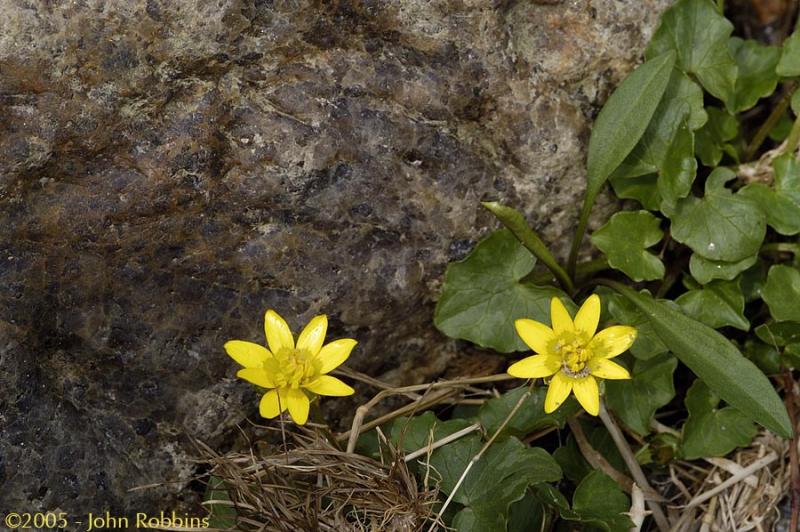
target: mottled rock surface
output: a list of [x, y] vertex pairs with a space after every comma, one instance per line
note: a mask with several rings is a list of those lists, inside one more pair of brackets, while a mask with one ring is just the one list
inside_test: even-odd
[[[0, 0], [0, 449], [0, 510], [63, 510], [76, 515], [107, 510], [119, 513], [190, 508], [196, 495], [181, 489], [193, 471], [187, 431], [215, 446], [224, 446], [246, 415], [255, 415], [256, 397], [246, 384], [232, 380], [236, 366], [222, 353], [221, 344], [231, 338], [262, 340], [262, 310], [275, 307], [297, 328], [315, 313], [329, 313], [332, 336], [353, 336], [361, 342], [349, 364], [373, 375], [408, 382], [439, 375], [453, 358], [455, 347], [432, 328], [431, 313], [445, 263], [464, 254], [493, 223], [477, 203], [495, 197], [524, 208], [530, 220], [562, 255], [576, 218], [583, 185], [583, 162], [590, 121], [615, 84], [634, 66], [667, 0], [502, 1], [498, 0], [113, 0]], [[127, 492], [136, 485], [177, 480], [161, 489]]]

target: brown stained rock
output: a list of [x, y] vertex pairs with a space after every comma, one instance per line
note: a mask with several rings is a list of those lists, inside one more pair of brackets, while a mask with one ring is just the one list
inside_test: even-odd
[[[256, 416], [256, 393], [234, 378], [235, 366], [220, 347], [229, 338], [263, 341], [262, 312], [274, 307], [297, 329], [316, 313], [329, 313], [331, 334], [360, 340], [350, 366], [403, 384], [433, 377], [446, 370], [457, 347], [432, 328], [432, 310], [446, 262], [464, 256], [478, 238], [496, 225], [477, 202], [496, 198], [519, 207], [562, 257], [568, 245], [583, 189], [584, 155], [590, 121], [615, 84], [634, 67], [666, 1], [571, 0], [551, 5], [520, 0], [392, 0], [334, 1], [0, 0], [0, 449], [0, 511], [64, 510], [71, 513], [156, 511], [191, 506], [197, 494], [182, 490], [194, 469], [187, 431], [215, 446], [225, 446], [246, 416]], [[161, 489], [128, 492], [133, 486], [175, 480]]]

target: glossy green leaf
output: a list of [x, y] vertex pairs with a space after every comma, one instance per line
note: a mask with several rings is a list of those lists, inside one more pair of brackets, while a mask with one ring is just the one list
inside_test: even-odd
[[634, 363], [631, 380], [610, 380], [605, 383], [607, 403], [621, 421], [628, 427], [639, 434], [644, 435], [650, 432], [650, 421], [656, 410], [670, 402], [675, 394], [673, 379], [673, 374], [677, 366], [677, 359], [671, 355], [663, 355], [648, 361], [638, 360]]
[[739, 274], [752, 266], [756, 263], [758, 257], [757, 254], [735, 262], [717, 261], [707, 259], [697, 253], [693, 253], [691, 257], [689, 266], [691, 274], [695, 280], [701, 284], [706, 284], [716, 279], [729, 280], [736, 278]]
[[617, 197], [625, 199], [633, 199], [637, 201], [646, 209], [652, 211], [656, 211], [660, 209], [662, 199], [658, 187], [658, 176], [654, 174], [632, 177], [633, 178], [612, 176], [609, 181]]
[[800, 272], [795, 268], [784, 265], [773, 265], [769, 271], [766, 284], [763, 289], [762, 296], [768, 307], [773, 318], [779, 321], [789, 321], [800, 322]]
[[432, 411], [427, 411], [422, 414], [412, 417], [399, 417], [393, 421], [390, 432], [390, 438], [393, 444], [405, 452], [413, 452], [425, 447], [431, 443], [467, 427], [472, 423], [464, 419], [453, 419], [446, 421], [439, 420]]
[[705, 195], [702, 199], [691, 196], [679, 201], [672, 219], [672, 235], [674, 239], [689, 246], [693, 251], [711, 260], [734, 262], [756, 255], [766, 234], [766, 220], [764, 215], [755, 203], [732, 192], [723, 185], [736, 176], [728, 168], [718, 167], [708, 176], [705, 188]]
[[[550, 414], [544, 413], [544, 402], [547, 391], [546, 387], [536, 387], [508, 423], [501, 434], [522, 437], [541, 429], [552, 426], [563, 427], [568, 417], [576, 413], [579, 409], [577, 402], [571, 397], [554, 412]], [[507, 392], [499, 397], [491, 399], [480, 408], [477, 419], [484, 428], [487, 434], [493, 434], [503, 423], [508, 415], [527, 390], [527, 385]]]
[[800, 323], [794, 322], [770, 322], [758, 326], [755, 330], [756, 334], [762, 341], [771, 346], [782, 347], [795, 343], [800, 343]]
[[[613, 177], [618, 178], [622, 177], [631, 178], [663, 171], [668, 154], [671, 150], [673, 160], [683, 151], [679, 148], [670, 148], [676, 140], [679, 129], [688, 125], [688, 130], [695, 130], [703, 126], [708, 117], [703, 105], [703, 90], [685, 74], [677, 69], [673, 69], [668, 85], [660, 102], [642, 137], [631, 152], [614, 172]], [[678, 138], [681, 142], [687, 140]]]
[[682, 454], [687, 459], [694, 459], [703, 457], [724, 456], [735, 448], [748, 445], [757, 432], [755, 425], [746, 415], [731, 406], [718, 408], [720, 398], [716, 395], [700, 380], [696, 380], [688, 390], [685, 402], [689, 415], [683, 429]]
[[733, 36], [729, 41], [729, 48], [736, 62], [738, 70], [735, 86], [733, 101], [730, 106], [733, 111], [737, 113], [751, 108], [762, 98], [771, 95], [775, 90], [778, 80], [776, 68], [781, 55], [781, 49], [777, 47], [764, 45], [754, 40], [745, 40]]
[[774, 182], [771, 187], [763, 183], [752, 183], [743, 188], [738, 194], [757, 204], [766, 217], [767, 223], [779, 233], [785, 235], [794, 235], [800, 233], [800, 161], [798, 161], [789, 154], [784, 154], [773, 160]]
[[734, 26], [718, 12], [714, 4], [708, 0], [679, 0], [662, 15], [661, 21], [646, 51], [646, 57], [655, 57], [672, 50], [677, 53], [677, 65], [687, 73], [695, 75], [706, 90], [717, 98], [730, 105], [734, 94], [737, 75], [736, 63], [728, 47], [728, 41]]
[[537, 286], [521, 281], [534, 268], [535, 258], [508, 229], [503, 229], [493, 233], [479, 243], [470, 255], [462, 261], [450, 264], [447, 269], [441, 296], [436, 308], [434, 322], [437, 328], [450, 337], [468, 340], [481, 346], [491, 348], [504, 353], [529, 349], [519, 338], [514, 329], [514, 320], [525, 317], [549, 324], [549, 307], [551, 298], [558, 295], [569, 307], [575, 307], [562, 291], [550, 286]]
[[564, 519], [581, 522], [585, 525], [590, 525], [609, 532], [628, 532], [634, 524], [626, 514], [630, 509], [630, 500], [613, 480], [598, 470], [594, 470], [581, 481], [573, 496], [572, 510], [562, 510], [561, 514]]
[[544, 504], [537, 499], [532, 489], [529, 489], [523, 499], [512, 504], [509, 511], [509, 518], [507, 528], [507, 532], [526, 532], [542, 530], [547, 530], [548, 516]]
[[714, 167], [720, 162], [724, 153], [728, 153], [733, 159], [738, 159], [735, 149], [730, 143], [739, 133], [739, 124], [737, 119], [726, 111], [715, 107], [709, 107], [707, 110], [709, 118], [705, 125], [696, 132], [695, 152], [705, 166]]
[[[528, 486], [543, 482], [553, 482], [561, 479], [561, 471], [554, 459], [544, 450], [527, 446], [515, 438], [511, 437], [494, 443], [473, 466], [452, 499], [456, 502], [471, 508], [463, 517], [456, 516], [456, 522], [461, 521], [467, 526], [500, 523], [505, 526], [510, 505], [524, 496]], [[483, 447], [479, 436], [467, 436], [437, 450], [431, 457], [430, 462], [434, 475], [441, 475], [440, 489], [446, 494], [452, 494], [459, 479], [473, 457]], [[486, 518], [493, 515], [500, 516], [501, 522]]]
[[745, 355], [751, 360], [767, 375], [777, 375], [780, 371], [780, 354], [778, 350], [775, 346], [766, 344], [754, 339], [748, 339], [745, 343], [743, 351]]
[[690, 290], [678, 297], [676, 301], [683, 309], [687, 315], [713, 328], [729, 326], [745, 331], [749, 330], [750, 325], [744, 314], [745, 301], [738, 280], [732, 281], [713, 281], [698, 289]]
[[784, 42], [780, 60], [776, 68], [777, 75], [784, 77], [791, 77], [800, 76], [800, 32], [796, 31]]
[[591, 236], [592, 243], [606, 254], [610, 266], [623, 272], [635, 281], [659, 279], [663, 277], [665, 269], [660, 259], [646, 250], [660, 241], [663, 236], [659, 219], [646, 211], [629, 211], [615, 213], [609, 221]]
[[610, 97], [599, 114], [591, 133], [588, 150], [587, 169], [587, 185], [577, 227], [570, 251], [569, 260], [569, 271], [574, 274], [578, 252], [587, 227], [592, 207], [600, 190], [614, 170], [623, 162], [642, 136], [656, 109], [669, 81], [675, 60], [675, 52], [669, 52], [645, 62], [626, 78]]
[[637, 337], [630, 349], [631, 354], [639, 360], [649, 360], [669, 350], [657, 334], [647, 315], [629, 300], [618, 293], [612, 292], [603, 297], [609, 311], [617, 324], [631, 325], [637, 329]]
[[587, 169], [588, 177], [587, 196], [595, 196], [608, 177], [628, 155], [642, 136], [660, 101], [667, 86], [675, 60], [675, 53], [669, 52], [662, 54], [657, 54], [640, 66], [626, 78], [612, 94], [599, 114], [592, 130], [588, 150]]
[[690, 192], [697, 173], [697, 161], [694, 155], [694, 134], [689, 128], [688, 124], [684, 123], [678, 128], [666, 154], [663, 164], [659, 170], [658, 187], [662, 201], [660, 207], [661, 211], [668, 215], [674, 211], [677, 201], [687, 196]]
[[657, 334], [668, 348], [674, 354], [724, 400], [781, 437], [790, 437], [792, 430], [788, 415], [782, 402], [768, 379], [752, 362], [745, 358], [731, 342], [713, 329], [700, 323], [663, 303], [618, 283], [614, 283], [614, 289], [630, 300], [648, 316]]

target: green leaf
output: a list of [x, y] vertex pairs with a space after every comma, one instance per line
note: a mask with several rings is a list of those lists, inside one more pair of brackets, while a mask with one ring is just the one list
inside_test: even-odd
[[663, 199], [660, 208], [666, 214], [673, 212], [678, 200], [685, 197], [689, 194], [697, 173], [697, 161], [694, 156], [694, 135], [685, 122], [678, 128], [666, 154], [664, 161], [659, 173], [658, 186], [660, 194]]
[[[703, 105], [703, 90], [679, 69], [673, 69], [668, 85], [660, 102], [642, 137], [631, 152], [614, 172], [613, 177], [621, 177], [632, 178], [662, 171], [672, 144], [676, 141], [677, 134], [680, 128], [688, 124], [689, 130], [695, 130], [703, 126], [708, 117]], [[679, 150], [673, 149], [673, 159]]]
[[467, 507], [458, 512], [455, 517], [452, 524], [453, 528], [458, 532], [507, 532], [507, 527], [506, 520], [503, 513], [498, 513], [496, 508], [491, 505], [486, 505], [477, 507]]
[[[553, 482], [561, 479], [561, 471], [554, 459], [544, 449], [528, 447], [515, 438], [511, 437], [494, 443], [470, 470], [453, 498], [455, 502], [472, 507], [472, 511], [459, 518], [467, 526], [487, 523], [485, 516], [499, 515], [505, 527], [510, 504], [521, 499], [530, 485], [545, 482]], [[432, 470], [441, 475], [440, 489], [447, 495], [452, 493], [459, 479], [473, 457], [483, 447], [479, 436], [467, 436], [437, 450], [430, 458]], [[489, 524], [496, 522], [488, 519]]]
[[743, 294], [747, 303], [762, 298], [763, 287], [766, 282], [767, 274], [767, 269], [764, 261], [756, 260], [753, 266], [744, 271], [741, 276], [741, 285]]
[[673, 380], [673, 374], [677, 366], [677, 359], [671, 355], [664, 355], [647, 361], [637, 360], [634, 365], [631, 380], [610, 380], [605, 382], [607, 403], [626, 426], [641, 435], [649, 434], [650, 430], [650, 421], [657, 409], [669, 403], [675, 395]]
[[792, 432], [792, 426], [784, 406], [768, 379], [752, 362], [745, 358], [731, 342], [714, 330], [656, 300], [618, 283], [613, 283], [613, 288], [630, 300], [648, 316], [657, 334], [670, 350], [724, 400], [780, 436], [789, 437]]
[[733, 159], [739, 159], [735, 149], [730, 143], [739, 133], [739, 124], [737, 118], [726, 111], [715, 107], [709, 107], [707, 110], [709, 118], [705, 125], [696, 133], [695, 152], [705, 166], [713, 167], [720, 163], [724, 152], [730, 154]]
[[687, 315], [713, 328], [729, 326], [745, 331], [749, 330], [750, 325], [744, 314], [745, 301], [738, 280], [734, 281], [713, 281], [698, 289], [690, 290], [678, 297], [676, 301], [683, 309]]
[[576, 521], [589, 525], [593, 525], [608, 532], [627, 532], [634, 525], [625, 513], [630, 510], [630, 500], [612, 479], [598, 470], [594, 470], [581, 481], [573, 496], [572, 510], [561, 510], [562, 518], [572, 521]]
[[507, 532], [529, 532], [532, 530], [549, 530], [546, 528], [548, 515], [543, 504], [536, 497], [532, 489], [529, 489], [523, 499], [512, 504], [509, 513], [509, 519], [507, 527]]
[[588, 177], [587, 196], [595, 196], [611, 173], [619, 166], [641, 138], [664, 93], [670, 78], [675, 59], [675, 53], [668, 52], [653, 58], [641, 65], [628, 76], [611, 95], [598, 116], [591, 133], [588, 151], [587, 169]]
[[592, 468], [584, 458], [572, 434], [570, 434], [567, 439], [566, 443], [558, 447], [553, 453], [554, 458], [560, 466], [565, 477], [577, 485], [588, 473], [592, 471]]
[[744, 354], [751, 360], [767, 375], [777, 375], [780, 371], [780, 354], [777, 348], [771, 345], [766, 344], [753, 339], [749, 339], [745, 342], [744, 349]]
[[549, 268], [565, 289], [572, 293], [574, 289], [571, 279], [552, 255], [546, 245], [536, 233], [529, 226], [520, 212], [510, 207], [502, 205], [497, 202], [482, 202], [483, 206], [497, 217], [531, 253]]
[[623, 272], [635, 281], [662, 279], [665, 271], [664, 266], [660, 259], [646, 250], [650, 246], [654, 245], [662, 239], [663, 233], [660, 228], [660, 220], [646, 211], [630, 211], [615, 213], [608, 222], [594, 233], [591, 237], [592, 243], [607, 255], [609, 265], [614, 268]]
[[778, 233], [785, 235], [794, 235], [800, 233], [800, 161], [796, 160], [791, 154], [782, 154], [773, 161], [774, 176], [774, 182], [772, 187], [762, 183], [752, 183], [743, 188], [739, 193], [741, 197], [749, 199], [759, 207], [766, 217], [767, 224], [774, 228]]
[[658, 56], [669, 51], [674, 51], [678, 54], [676, 63], [685, 73], [694, 74], [707, 91], [730, 106], [734, 94], [737, 75], [736, 63], [728, 47], [728, 41], [734, 27], [716, 8], [709, 0], [679, 0], [662, 15], [660, 24], [651, 40], [646, 52], [648, 58]]
[[796, 31], [784, 42], [780, 60], [776, 68], [777, 75], [784, 77], [791, 77], [800, 76], [800, 32]]
[[[770, 139], [779, 142], [784, 141], [789, 135], [791, 131], [793, 123], [790, 113], [787, 111], [782, 114], [774, 127], [770, 130], [768, 135]], [[794, 95], [798, 95], [797, 91]], [[794, 98], [793, 96], [792, 102], [794, 102]]]
[[639, 202], [644, 208], [652, 211], [656, 211], [660, 209], [662, 199], [657, 184], [658, 176], [654, 174], [630, 178], [613, 176], [609, 180], [617, 197], [625, 199], [633, 199]]
[[205, 501], [219, 501], [213, 504], [205, 504], [209, 511], [209, 528], [228, 529], [234, 529], [237, 525], [237, 512], [230, 498], [227, 484], [222, 478], [215, 476], [210, 476], [203, 499]]
[[493, 233], [479, 243], [469, 256], [460, 262], [450, 264], [446, 271], [442, 294], [435, 311], [434, 322], [437, 328], [450, 337], [468, 340], [481, 346], [491, 348], [504, 353], [529, 349], [518, 337], [514, 328], [514, 320], [525, 317], [549, 324], [549, 308], [551, 297], [560, 297], [569, 307], [574, 308], [573, 304], [560, 289], [549, 286], [537, 286], [521, 281], [534, 267], [535, 259], [508, 229], [503, 229]]
[[[502, 435], [525, 436], [535, 431], [552, 426], [563, 427], [568, 417], [576, 413], [579, 409], [577, 402], [571, 397], [559, 408], [549, 415], [544, 412], [544, 402], [547, 391], [546, 387], [538, 387], [533, 390], [529, 398], [525, 400], [503, 430]], [[487, 434], [493, 434], [502, 424], [508, 415], [527, 390], [527, 385], [510, 391], [497, 398], [491, 399], [484, 404], [479, 411], [477, 419], [484, 428]]]
[[781, 347], [800, 342], [800, 323], [790, 322], [773, 322], [760, 325], [754, 330], [759, 339], [772, 346]]
[[713, 170], [707, 180], [705, 188], [705, 196], [701, 199], [692, 196], [679, 201], [672, 219], [672, 235], [674, 239], [689, 246], [692, 250], [706, 258], [719, 261], [735, 262], [757, 254], [766, 233], [766, 222], [765, 217], [757, 205], [724, 187], [725, 182], [735, 177], [734, 173], [727, 168], [719, 167]]
[[637, 331], [637, 337], [630, 349], [631, 354], [639, 360], [649, 360], [669, 350], [661, 340], [647, 316], [628, 299], [614, 292], [604, 296], [609, 312], [618, 323], [633, 326]]
[[775, 70], [781, 55], [781, 49], [777, 47], [764, 45], [754, 40], [743, 40], [737, 37], [732, 37], [729, 41], [729, 49], [735, 60], [738, 68], [733, 100], [730, 106], [733, 111], [737, 113], [754, 107], [759, 99], [770, 95], [774, 92], [778, 81], [778, 77]]
[[393, 421], [390, 432], [390, 438], [393, 444], [406, 452], [413, 452], [425, 447], [431, 443], [441, 439], [467, 427], [471, 424], [466, 419], [453, 419], [446, 421], [439, 420], [432, 411], [427, 411], [422, 414], [414, 417], [399, 417]]
[[656, 109], [669, 81], [675, 58], [674, 52], [669, 52], [645, 62], [626, 78], [610, 97], [599, 114], [591, 133], [588, 150], [587, 169], [587, 186], [577, 228], [570, 251], [569, 260], [569, 271], [574, 274], [578, 251], [587, 227], [590, 214], [597, 195], [613, 171], [623, 162], [642, 136]]
[[693, 253], [691, 257], [689, 266], [691, 274], [695, 280], [701, 284], [706, 284], [716, 279], [729, 280], [736, 278], [739, 274], [752, 266], [756, 263], [758, 256], [754, 255], [735, 262], [719, 261], [710, 260], [697, 253]]
[[800, 322], [800, 272], [795, 268], [784, 265], [773, 265], [769, 271], [766, 284], [763, 289], [762, 296], [768, 307], [773, 318], [779, 321], [789, 321]]
[[688, 390], [685, 402], [689, 415], [683, 429], [682, 453], [686, 459], [694, 459], [703, 457], [724, 456], [735, 448], [748, 445], [757, 432], [755, 425], [748, 417], [736, 409], [730, 406], [718, 409], [720, 398], [713, 393], [701, 380], [696, 380]]

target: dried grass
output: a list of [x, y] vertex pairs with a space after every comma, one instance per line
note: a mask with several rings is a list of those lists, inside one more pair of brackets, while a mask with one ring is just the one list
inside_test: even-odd
[[384, 463], [360, 455], [346, 453], [338, 448], [318, 430], [299, 427], [289, 435], [288, 452], [282, 452], [279, 447], [270, 445], [259, 451], [254, 449], [249, 453], [234, 453], [221, 456], [201, 444], [206, 460], [212, 467], [211, 474], [223, 480], [228, 487], [230, 502], [218, 501], [235, 508], [238, 516], [237, 531], [296, 532], [312, 531], [351, 532], [364, 531], [413, 532], [435, 521], [433, 509], [437, 496], [436, 490], [421, 489], [404, 461], [395, 453]]
[[[778, 504], [789, 494], [790, 476], [788, 453], [791, 442], [763, 430], [748, 448], [742, 449], [725, 459], [709, 459], [702, 462], [679, 462], [671, 466], [671, 490], [677, 494], [671, 500], [669, 511], [673, 530], [688, 531], [723, 531], [727, 532], [770, 531], [781, 517]], [[759, 467], [749, 475], [741, 474], [747, 467]], [[730, 485], [719, 492], [719, 487], [727, 481]]]

